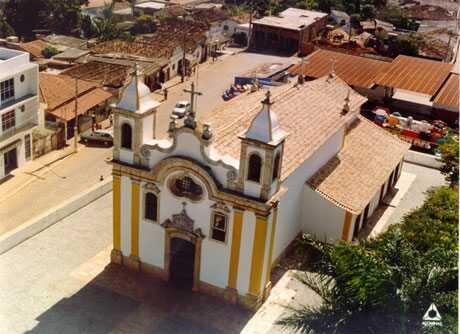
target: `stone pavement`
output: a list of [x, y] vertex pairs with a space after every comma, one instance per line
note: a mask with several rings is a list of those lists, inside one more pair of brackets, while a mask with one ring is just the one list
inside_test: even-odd
[[49, 333], [153, 333], [168, 334], [195, 333], [199, 334], [238, 333], [251, 316], [249, 312], [211, 297], [189, 291], [170, 288], [163, 282], [108, 264], [112, 235], [111, 223], [112, 217], [110, 193], [4, 254], [0, 256], [0, 329], [0, 333]]

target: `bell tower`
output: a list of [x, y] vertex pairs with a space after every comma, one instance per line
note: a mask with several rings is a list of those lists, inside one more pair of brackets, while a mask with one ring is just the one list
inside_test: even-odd
[[254, 118], [249, 127], [244, 134], [240, 135], [241, 143], [239, 177], [237, 187], [238, 190], [246, 195], [264, 200], [268, 200], [271, 196], [279, 190], [282, 160], [284, 147], [284, 142], [288, 133], [281, 129], [276, 115], [272, 109], [271, 91], [267, 91], [265, 98], [262, 102], [262, 109]]
[[138, 76], [138, 71], [136, 67], [129, 83], [122, 92], [119, 102], [112, 106], [112, 110], [114, 119], [114, 141], [113, 156], [114, 160], [134, 165], [142, 165], [140, 150], [143, 144], [155, 138], [156, 110], [160, 103], [153, 98], [149, 89]]

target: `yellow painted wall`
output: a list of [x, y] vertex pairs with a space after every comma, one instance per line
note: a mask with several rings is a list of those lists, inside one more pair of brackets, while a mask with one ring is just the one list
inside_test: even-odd
[[138, 182], [132, 182], [131, 206], [131, 256], [135, 256], [135, 257], [139, 256], [139, 207], [140, 185]]
[[266, 285], [270, 280], [270, 278], [272, 263], [273, 250], [275, 237], [276, 227], [277, 222], [278, 208], [275, 208], [273, 212], [272, 225], [270, 243], [269, 253], [268, 258], [266, 276], [266, 281], [265, 279]]
[[236, 288], [237, 281], [239, 260], [241, 243], [241, 239], [243, 219], [243, 211], [236, 210], [234, 211], [233, 228], [232, 241], [231, 246], [230, 263], [228, 281], [228, 288]]
[[263, 269], [265, 247], [267, 231], [267, 226], [268, 222], [266, 217], [256, 217], [256, 225], [255, 229], [253, 246], [251, 268], [250, 281], [249, 288], [249, 292], [254, 295], [259, 295], [261, 286], [261, 281]]
[[351, 213], [347, 211], [345, 214], [344, 224], [343, 227], [342, 236], [342, 240], [347, 241], [348, 241], [350, 228], [351, 226], [352, 215]]

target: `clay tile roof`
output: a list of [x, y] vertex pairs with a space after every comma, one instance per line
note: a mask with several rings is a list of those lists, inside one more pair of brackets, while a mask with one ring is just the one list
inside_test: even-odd
[[50, 45], [44, 41], [40, 40], [35, 40], [30, 42], [24, 43], [20, 43], [19, 45], [21, 49], [29, 53], [35, 58], [41, 58], [43, 57], [42, 52], [42, 50], [48, 46]]
[[460, 86], [459, 88], [460, 75], [452, 73], [447, 81], [440, 90], [438, 94], [434, 97], [434, 103], [438, 105], [445, 106], [459, 110], [460, 105], [459, 100], [459, 94]]
[[[57, 75], [46, 73], [40, 73], [39, 77], [40, 95], [40, 100], [48, 105], [48, 109], [52, 110], [68, 101], [73, 99], [75, 96], [75, 79], [64, 75]], [[78, 93], [80, 95], [96, 87], [96, 84], [88, 81], [78, 80]]]
[[[270, 109], [276, 114], [281, 129], [288, 133], [285, 144], [281, 179], [284, 180], [345, 124], [354, 114], [358, 113], [360, 106], [367, 100], [354, 91], [339, 78], [327, 76], [296, 87], [289, 84], [271, 89], [273, 104]], [[220, 154], [229, 156], [239, 161], [240, 151], [240, 141], [237, 137], [247, 130], [251, 122], [260, 111], [262, 107], [261, 103], [266, 93], [263, 89], [255, 93], [239, 96], [217, 108], [205, 121], [211, 123], [214, 135], [213, 146]], [[350, 112], [344, 116], [341, 112], [343, 108], [345, 98], [350, 91]]]
[[385, 131], [363, 117], [359, 115], [352, 125], [346, 137], [344, 146], [341, 151], [314, 175], [307, 181], [310, 186], [324, 197], [338, 206], [354, 214], [359, 214], [380, 189], [397, 165], [402, 159], [410, 145]]
[[[77, 114], [80, 115], [85, 113], [96, 106], [108, 100], [113, 95], [101, 88], [95, 88], [88, 92], [83, 95], [79, 96], [77, 100], [78, 104]], [[53, 110], [46, 110], [51, 114], [60, 119], [64, 121], [72, 120], [75, 116], [75, 106], [74, 99], [64, 104]]]
[[432, 96], [436, 93], [447, 78], [453, 66], [453, 64], [407, 56], [400, 55], [392, 62], [390, 67], [385, 71], [376, 76], [376, 83], [379, 85], [416, 92]]
[[129, 66], [107, 62], [89, 61], [89, 62], [75, 66], [61, 73], [75, 78], [80, 78], [80, 79], [94, 82], [100, 85], [114, 87], [118, 88], [124, 85], [131, 70]]
[[[303, 67], [303, 74], [308, 77], [317, 78], [324, 76], [330, 73], [332, 68], [332, 61], [335, 61], [334, 67], [335, 73], [349, 85], [365, 88], [371, 88], [375, 83], [375, 77], [380, 73], [388, 69], [391, 65], [390, 63], [383, 61], [372, 59], [336, 52], [320, 49], [308, 57], [305, 61]], [[301, 69], [301, 62], [290, 69], [290, 73], [297, 75]]]

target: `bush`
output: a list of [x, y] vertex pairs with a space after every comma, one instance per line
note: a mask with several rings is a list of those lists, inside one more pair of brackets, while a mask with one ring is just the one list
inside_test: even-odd
[[303, 279], [304, 283], [323, 298], [323, 305], [316, 307], [306, 307], [294, 311], [279, 323], [306, 333], [411, 333], [427, 332], [422, 328], [422, 317], [431, 303], [435, 303], [442, 317], [442, 326], [439, 333], [457, 333], [458, 293], [458, 191], [449, 187], [441, 187], [430, 192], [423, 206], [406, 215], [401, 224], [395, 225], [375, 239], [362, 241], [355, 245], [341, 242], [336, 245], [323, 244], [307, 239], [304, 243], [315, 248], [319, 255], [319, 259], [312, 268], [319, 275]]
[[51, 46], [48, 46], [43, 49], [42, 50], [41, 52], [44, 57], [49, 59], [50, 58], [58, 54], [59, 52], [55, 47]]
[[131, 31], [134, 34], [144, 34], [153, 33], [156, 29], [156, 25], [154, 20], [152, 16], [144, 15], [143, 15], [138, 18], [137, 18], [135, 23]]

